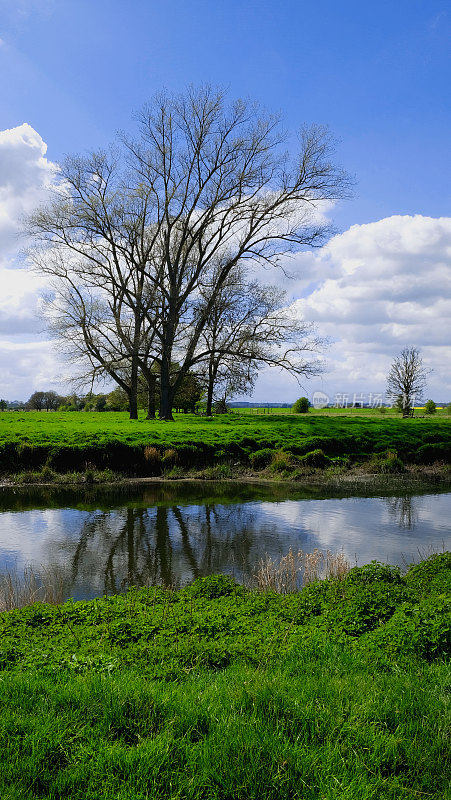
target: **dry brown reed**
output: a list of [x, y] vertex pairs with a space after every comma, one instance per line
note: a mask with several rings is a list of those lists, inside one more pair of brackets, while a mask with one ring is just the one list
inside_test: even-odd
[[350, 563], [342, 551], [333, 554], [330, 550], [324, 552], [316, 549], [308, 554], [299, 549], [296, 553], [290, 548], [287, 554], [278, 561], [274, 560], [268, 555], [261, 559], [254, 574], [252, 583], [254, 587], [261, 591], [271, 591], [281, 594], [286, 594], [298, 591], [301, 587], [318, 580], [326, 578], [340, 580], [349, 572]]
[[144, 449], [144, 458], [149, 464], [158, 465], [161, 463], [161, 456], [157, 448], [150, 446], [146, 446]]
[[26, 566], [21, 574], [15, 570], [9, 570], [0, 575], [0, 612], [26, 607], [36, 602], [43, 602], [55, 605], [63, 603], [67, 596], [67, 580], [62, 569], [56, 565], [44, 566], [38, 573], [32, 566]]

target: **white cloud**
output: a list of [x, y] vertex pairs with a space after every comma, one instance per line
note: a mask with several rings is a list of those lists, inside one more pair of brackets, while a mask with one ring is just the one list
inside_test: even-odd
[[[433, 370], [429, 380], [428, 393], [443, 401], [451, 398], [449, 367], [451, 360], [451, 218], [434, 218], [417, 216], [393, 216], [370, 224], [353, 226], [345, 232], [336, 236], [316, 254], [301, 254], [295, 262], [301, 278], [287, 287], [296, 307], [307, 320], [317, 323], [321, 333], [334, 341], [328, 355], [329, 370], [321, 384], [311, 382], [309, 389], [324, 388], [328, 393], [384, 391], [387, 372], [392, 358], [404, 345], [420, 347], [424, 360]], [[277, 381], [279, 400], [283, 389], [279, 378], [268, 372], [263, 378], [254, 395], [260, 399], [276, 399], [271, 388]], [[288, 401], [298, 392], [295, 382], [285, 377], [283, 381]]]
[[37, 132], [29, 125], [25, 123], [18, 127], [0, 132], [0, 265], [6, 266], [9, 258], [14, 257], [20, 245], [19, 234], [22, 217], [30, 212], [44, 199], [55, 178], [57, 166], [46, 158], [47, 146]]
[[40, 341], [41, 323], [37, 313], [40, 293], [45, 285], [45, 280], [23, 268], [18, 257], [24, 243], [20, 236], [21, 219], [46, 198], [57, 173], [57, 166], [46, 158], [47, 145], [33, 128], [25, 123], [15, 128], [0, 132], [0, 395], [13, 399], [27, 398], [33, 389], [56, 384], [56, 377], [60, 371], [49, 342]]

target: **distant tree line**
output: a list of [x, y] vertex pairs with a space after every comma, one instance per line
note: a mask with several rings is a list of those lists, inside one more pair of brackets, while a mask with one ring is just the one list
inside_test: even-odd
[[[35, 391], [26, 402], [19, 405], [23, 410], [42, 411], [129, 411], [129, 398], [127, 394], [120, 386], [107, 393], [97, 393], [90, 392], [84, 395], [79, 395], [75, 393], [65, 396], [60, 395], [53, 391]], [[203, 394], [202, 385], [193, 374], [188, 374], [174, 398], [174, 410], [194, 413]], [[137, 402], [140, 409], [147, 408], [148, 400], [148, 392], [143, 380], [139, 382]], [[9, 404], [5, 401], [0, 401], [0, 410], [7, 410]]]

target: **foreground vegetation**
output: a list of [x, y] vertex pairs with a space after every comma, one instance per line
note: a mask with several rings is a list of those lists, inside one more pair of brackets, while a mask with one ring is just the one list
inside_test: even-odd
[[[345, 467], [373, 459], [374, 471], [384, 470], [383, 462], [388, 459], [387, 472], [402, 471], [403, 463], [423, 465], [449, 461], [451, 456], [451, 417], [401, 419], [392, 415], [383, 416], [376, 413], [340, 414], [325, 411], [314, 414], [266, 414], [232, 413], [211, 418], [179, 414], [173, 423], [145, 420], [129, 421], [126, 412], [93, 413], [0, 412], [0, 470], [2, 474], [47, 469], [49, 479], [52, 471], [59, 473], [89, 470], [109, 470], [135, 476], [151, 476], [172, 473], [172, 477], [180, 476], [188, 468], [221, 467], [223, 472], [239, 466], [258, 471], [272, 465], [274, 473], [293, 475], [294, 471], [309, 468]], [[217, 477], [230, 477], [228, 473]]]
[[0, 737], [3, 755], [0, 765], [0, 794], [4, 799], [61, 798], [100, 800], [159, 798], [255, 799], [276, 798], [361, 800], [429, 797], [443, 800], [447, 791], [446, 757], [447, 695], [449, 681], [451, 554], [444, 552], [410, 568], [405, 577], [395, 568], [372, 564], [326, 581], [315, 581], [301, 591], [284, 595], [245, 589], [223, 575], [204, 578], [177, 593], [159, 588], [133, 590], [124, 595], [56, 606], [39, 604], [0, 615]]

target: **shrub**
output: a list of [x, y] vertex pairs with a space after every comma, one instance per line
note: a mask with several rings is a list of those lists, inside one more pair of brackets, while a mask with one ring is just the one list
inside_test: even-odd
[[217, 575], [212, 575], [196, 579], [192, 584], [185, 589], [185, 593], [195, 597], [201, 597], [207, 599], [212, 599], [230, 595], [238, 592], [242, 593], [243, 589], [234, 579], [227, 575], [221, 574]]
[[416, 454], [416, 461], [421, 464], [431, 464], [437, 461], [443, 461], [441, 460], [449, 461], [451, 454], [451, 445], [444, 443], [438, 443], [434, 444], [428, 444], [418, 447]]
[[382, 460], [380, 467], [381, 473], [392, 474], [401, 473], [405, 471], [405, 467], [403, 463], [396, 453], [397, 452], [388, 452], [386, 458]]
[[451, 403], [448, 403], [446, 407], [446, 411], [448, 415], [451, 415]]
[[395, 451], [388, 450], [385, 455], [385, 457], [378, 456], [374, 456], [370, 462], [370, 468], [376, 471], [385, 474], [395, 474], [405, 472], [405, 466]]
[[291, 453], [288, 452], [281, 449], [272, 452], [271, 469], [274, 472], [283, 472], [290, 469], [293, 465], [293, 461]]
[[395, 653], [405, 657], [412, 654], [430, 660], [451, 654], [451, 605], [449, 599], [441, 596], [423, 599], [417, 606], [406, 602], [396, 609], [391, 617], [384, 626], [377, 629], [370, 635], [369, 640], [379, 651], [380, 647], [388, 653]]
[[399, 605], [408, 598], [408, 591], [402, 583], [398, 584], [379, 582], [366, 585], [353, 585], [352, 589], [346, 578], [350, 575], [344, 578], [345, 595], [339, 603], [330, 602], [326, 611], [327, 626], [335, 631], [341, 631], [348, 636], [355, 637], [372, 630], [385, 623], [393, 614]]
[[265, 448], [256, 451], [250, 455], [250, 461], [253, 468], [260, 469], [265, 467], [270, 464], [274, 453], [274, 448]]
[[451, 552], [446, 552], [438, 554], [434, 554], [420, 563], [411, 565], [405, 576], [406, 582], [410, 585], [425, 593], [436, 592], [447, 592], [451, 593]]
[[330, 460], [324, 453], [322, 449], [316, 449], [307, 453], [300, 458], [300, 462], [307, 465], [312, 467], [323, 468], [327, 466], [330, 462]]
[[403, 582], [399, 567], [387, 565], [374, 560], [368, 564], [361, 567], [355, 567], [351, 569], [345, 579], [345, 583], [356, 586], [365, 586], [381, 582], [399, 584]]
[[304, 397], [300, 397], [292, 406], [292, 413], [308, 413], [310, 404], [309, 403], [308, 398]]
[[435, 414], [437, 410], [435, 402], [431, 399], [429, 399], [425, 404], [425, 413], [431, 415]]
[[223, 399], [219, 399], [221, 400], [216, 401], [214, 405], [214, 410], [215, 414], [226, 414], [230, 411], [225, 400]]

